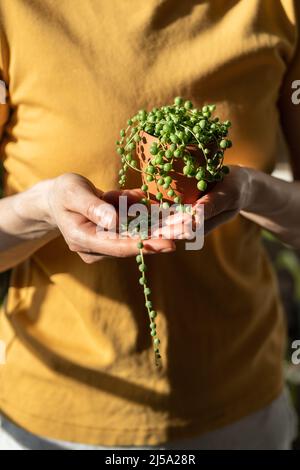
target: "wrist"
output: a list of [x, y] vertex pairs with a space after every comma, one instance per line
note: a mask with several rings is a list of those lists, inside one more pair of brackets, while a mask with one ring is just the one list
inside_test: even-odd
[[274, 187], [273, 184], [275, 179], [271, 176], [263, 172], [251, 168], [247, 168], [248, 181], [246, 187], [247, 187], [246, 191], [245, 204], [243, 205], [242, 212], [249, 213], [256, 215], [260, 215], [274, 210], [274, 209], [282, 206], [282, 195], [279, 190], [273, 191]]
[[241, 211], [249, 212], [253, 212], [257, 203], [257, 195], [259, 191], [258, 189], [259, 185], [258, 180], [258, 176], [259, 172], [251, 168], [246, 167], [242, 167], [244, 175], [244, 182], [242, 192]]
[[49, 196], [52, 190], [54, 182], [54, 179], [49, 179], [41, 181], [22, 193], [13, 196], [13, 210], [21, 222], [25, 225], [29, 222], [31, 226], [34, 223], [37, 230], [47, 233], [57, 229], [56, 225], [52, 217], [49, 202]]

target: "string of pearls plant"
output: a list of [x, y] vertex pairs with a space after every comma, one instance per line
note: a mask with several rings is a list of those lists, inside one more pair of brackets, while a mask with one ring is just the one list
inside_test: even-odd
[[[120, 130], [120, 138], [116, 142], [117, 152], [120, 156], [122, 166], [119, 173], [119, 183], [121, 187], [125, 187], [127, 170], [131, 170], [141, 173], [141, 188], [143, 195], [141, 202], [146, 205], [150, 205], [150, 195], [149, 186], [155, 184], [155, 199], [163, 209], [169, 208], [171, 200], [176, 206], [177, 210], [183, 210], [182, 197], [178, 192], [174, 183], [176, 172], [175, 166], [178, 161], [182, 161], [182, 174], [187, 178], [192, 178], [200, 195], [207, 191], [210, 184], [221, 180], [229, 172], [229, 168], [223, 164], [225, 150], [231, 147], [232, 143], [227, 137], [231, 124], [228, 120], [223, 122], [217, 117], [213, 117], [216, 106], [212, 104], [204, 106], [200, 109], [195, 108], [190, 100], [185, 101], [180, 97], [175, 97], [174, 104], [155, 108], [148, 112], [143, 109], [127, 121], [127, 127]], [[156, 319], [157, 313], [153, 308], [150, 298], [151, 290], [148, 286], [146, 275], [147, 267], [144, 261], [143, 250], [143, 241], [147, 238], [147, 234], [140, 233], [138, 244], [139, 253], [136, 258], [141, 276], [139, 281], [144, 290], [145, 304], [149, 316], [151, 336], [153, 341], [156, 365], [161, 365], [160, 342], [157, 334]], [[156, 138], [150, 146], [151, 157], [146, 165], [140, 166], [137, 157], [137, 146], [141, 143], [143, 132]], [[189, 150], [193, 147], [199, 149], [204, 157], [200, 159]]]

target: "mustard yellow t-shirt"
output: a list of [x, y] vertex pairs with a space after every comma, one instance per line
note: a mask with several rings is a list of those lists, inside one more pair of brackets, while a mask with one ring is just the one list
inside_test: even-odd
[[[19, 425], [33, 433], [53, 438], [103, 445], [153, 445], [177, 438], [193, 436], [232, 422], [270, 403], [282, 390], [282, 357], [284, 346], [284, 324], [275, 278], [261, 242], [260, 228], [241, 217], [237, 217], [206, 238], [203, 251], [186, 251], [180, 243], [175, 254], [148, 257], [148, 266], [161, 341], [163, 368], [158, 372], [153, 362], [153, 353], [135, 259], [105, 259], [94, 265], [85, 265], [76, 254], [69, 251], [62, 237], [49, 243], [12, 271], [7, 300], [0, 316], [0, 338], [7, 343], [7, 363], [1, 367], [0, 398], [1, 411]], [[130, 0], [0, 0], [1, 75], [7, 84], [8, 103], [1, 106], [1, 155], [6, 171], [6, 195], [22, 191], [39, 181], [67, 172], [81, 173], [103, 190], [117, 188], [120, 162], [115, 152], [115, 140], [128, 118], [138, 110], [168, 103], [177, 95], [190, 99], [199, 107], [208, 102], [216, 103], [218, 116], [233, 121], [232, 139], [235, 145], [227, 154], [227, 162], [248, 165], [267, 172], [272, 171], [277, 155], [285, 149], [276, 105], [281, 85], [294, 57], [297, 39], [296, 0], [216, 0], [212, 1]]]

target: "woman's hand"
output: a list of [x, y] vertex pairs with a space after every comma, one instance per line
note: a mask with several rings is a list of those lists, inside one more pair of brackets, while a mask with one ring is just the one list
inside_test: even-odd
[[253, 175], [251, 170], [247, 168], [239, 166], [230, 166], [230, 173], [224, 177], [223, 181], [216, 184], [211, 191], [198, 200], [195, 206], [202, 204], [204, 208], [204, 233], [207, 234], [220, 225], [228, 221], [237, 215], [240, 211], [245, 210], [250, 207], [253, 199], [252, 185], [251, 184]]
[[251, 200], [251, 179], [247, 168], [236, 166], [231, 166], [229, 174], [225, 177], [223, 181], [216, 184], [211, 191], [198, 200], [193, 206], [193, 217], [190, 211], [180, 212], [169, 216], [165, 221], [165, 226], [157, 232], [172, 238], [185, 239], [190, 239], [194, 237], [198, 225], [203, 223], [203, 219], [197, 209], [204, 208], [204, 234], [207, 234], [218, 226], [228, 221], [249, 205]]
[[[117, 214], [114, 208], [118, 203], [119, 195], [126, 195], [128, 206], [141, 200], [141, 192], [137, 190], [103, 192], [98, 189], [87, 179], [77, 174], [68, 173], [53, 179], [41, 181], [26, 191], [0, 199], [0, 273], [17, 265], [50, 241], [62, 234], [70, 250], [75, 252], [87, 263], [92, 263], [99, 260], [102, 256], [125, 257], [132, 256], [138, 253], [137, 240], [131, 237], [120, 236], [117, 232], [113, 236], [103, 229], [111, 229], [116, 221]], [[148, 254], [174, 251], [176, 247], [173, 241], [164, 239], [154, 239], [144, 240], [144, 253]]]
[[[204, 206], [204, 233], [206, 234], [239, 214], [273, 233], [282, 241], [295, 248], [300, 250], [300, 182], [287, 182], [254, 169], [238, 166], [230, 166], [230, 173], [209, 192], [197, 201], [194, 207]], [[179, 233], [182, 228], [182, 221], [190, 216], [186, 214], [181, 216], [177, 214], [170, 217], [167, 223], [172, 229], [174, 233]], [[191, 238], [192, 232], [184, 234], [184, 238]]]
[[[63, 236], [70, 250], [75, 252], [87, 263], [92, 263], [99, 260], [102, 256], [127, 257], [132, 256], [138, 253], [137, 240], [131, 237], [124, 238], [119, 236], [114, 229], [117, 227], [118, 217], [116, 209], [118, 205], [118, 196], [123, 195], [127, 196], [128, 205], [139, 202], [142, 196], [139, 190], [113, 191], [105, 193], [97, 188], [87, 179], [79, 175], [70, 173], [54, 179], [48, 193], [48, 208], [46, 222], [53, 227], [57, 227]], [[174, 251], [175, 247], [174, 241], [163, 239], [150, 239], [144, 241], [144, 253], [149, 254]], [[113, 230], [112, 234], [104, 230]]]

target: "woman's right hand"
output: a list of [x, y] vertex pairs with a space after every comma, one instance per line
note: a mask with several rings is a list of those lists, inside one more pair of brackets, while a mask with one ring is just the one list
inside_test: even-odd
[[[141, 198], [140, 190], [130, 190], [105, 193], [97, 188], [86, 178], [77, 174], [67, 173], [49, 181], [46, 200], [44, 204], [44, 220], [51, 229], [58, 228], [65, 240], [70, 250], [77, 253], [86, 264], [96, 262], [104, 256], [123, 257], [129, 257], [138, 254], [137, 239], [132, 237], [122, 238], [116, 234], [112, 239], [107, 232], [98, 229], [111, 229], [116, 226], [117, 212], [111, 202], [120, 195], [126, 195], [128, 199], [128, 204], [138, 202]], [[144, 254], [150, 254], [174, 251], [176, 247], [174, 241], [165, 239], [146, 239], [144, 243]]]

